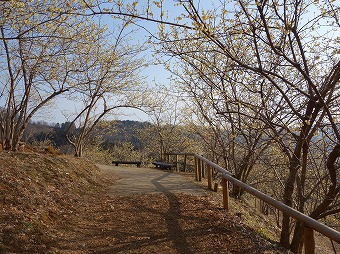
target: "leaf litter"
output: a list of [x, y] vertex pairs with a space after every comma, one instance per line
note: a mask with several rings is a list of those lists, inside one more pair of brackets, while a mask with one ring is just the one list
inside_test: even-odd
[[113, 174], [101, 171], [92, 163], [86, 160], [62, 155], [43, 154], [32, 152], [21, 153], [1, 152], [0, 157], [0, 254], [23, 253], [88, 254], [93, 253], [103, 254], [107, 253], [162, 253], [166, 254], [177, 253], [189, 254], [194, 253], [287, 253], [246, 225], [240, 217], [231, 212], [226, 213], [214, 195], [200, 197], [182, 193], [167, 193], [121, 196], [106, 196], [106, 191], [119, 178]]

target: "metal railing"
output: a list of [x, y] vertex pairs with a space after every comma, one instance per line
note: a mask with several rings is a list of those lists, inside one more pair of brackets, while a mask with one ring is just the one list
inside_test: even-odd
[[204, 178], [204, 165], [207, 165], [207, 171], [208, 189], [212, 189], [212, 169], [222, 174], [222, 181], [223, 205], [225, 210], [229, 210], [229, 193], [228, 182], [230, 182], [252, 195], [276, 208], [280, 211], [303, 223], [304, 225], [304, 249], [306, 254], [315, 254], [315, 247], [314, 230], [340, 244], [340, 232], [323, 224], [304, 214], [280, 202], [252, 187], [242, 182], [234, 177], [233, 174], [220, 166], [204, 157], [194, 153], [168, 153], [167, 155], [169, 160], [171, 155], [176, 156], [175, 161], [176, 165], [178, 165], [178, 156], [185, 156], [185, 164], [188, 156], [194, 156], [194, 168], [196, 181], [201, 181], [202, 175]]

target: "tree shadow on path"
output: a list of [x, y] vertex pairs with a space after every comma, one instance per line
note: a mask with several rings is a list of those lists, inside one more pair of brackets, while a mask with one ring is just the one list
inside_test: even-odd
[[156, 178], [151, 181], [159, 191], [161, 191], [165, 195], [167, 199], [169, 204], [169, 208], [167, 214], [165, 214], [165, 219], [168, 229], [168, 237], [172, 240], [174, 248], [176, 249], [177, 253], [182, 254], [191, 254], [193, 253], [188, 245], [187, 240], [186, 242], [186, 237], [179, 223], [179, 219], [181, 218], [181, 204], [178, 197], [167, 188], [160, 183], [162, 179], [166, 178], [170, 173], [168, 172], [161, 176]]
[[246, 226], [233, 214], [225, 212], [221, 205], [211, 201], [208, 196], [200, 196], [181, 193], [169, 183], [170, 172], [164, 172], [151, 179], [152, 184], [160, 192], [152, 194], [113, 196], [98, 195], [97, 197], [88, 197], [76, 207], [76, 211], [59, 224], [59, 234], [50, 252], [56, 254], [95, 254], [123, 253], [146, 254], [152, 253], [163, 254], [169, 254], [218, 253], [222, 254], [235, 253], [286, 253], [278, 251], [266, 240], [262, 238], [252, 229]]

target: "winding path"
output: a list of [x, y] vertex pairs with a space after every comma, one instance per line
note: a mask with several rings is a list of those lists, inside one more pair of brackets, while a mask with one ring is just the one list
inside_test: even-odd
[[160, 169], [150, 168], [126, 167], [102, 165], [98, 165], [102, 170], [109, 171], [113, 171], [120, 179], [108, 190], [108, 195], [119, 196], [125, 196], [143, 194], [148, 194], [161, 193], [168, 194], [183, 193], [198, 196], [203, 196], [207, 195], [206, 190], [199, 185], [191, 181], [189, 178], [176, 173]]

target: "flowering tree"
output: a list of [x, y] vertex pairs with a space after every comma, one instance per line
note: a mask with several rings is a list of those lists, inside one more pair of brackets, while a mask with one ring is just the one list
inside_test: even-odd
[[[76, 100], [81, 101], [81, 105], [67, 130], [66, 137], [68, 141], [74, 148], [76, 157], [82, 156], [83, 148], [87, 141], [87, 138], [93, 130], [96, 125], [104, 118], [109, 116], [115, 109], [133, 107], [141, 110], [145, 103], [147, 95], [145, 92], [145, 84], [142, 78], [138, 75], [140, 70], [144, 68], [145, 62], [137, 56], [143, 50], [143, 46], [133, 45], [129, 45], [129, 40], [125, 31], [130, 21], [131, 20], [127, 20], [120, 25], [117, 25], [115, 33], [109, 36], [105, 33], [98, 36], [96, 42], [89, 46], [87, 55], [82, 57], [78, 60], [83, 71], [77, 75], [77, 87], [74, 88], [75, 94], [71, 94]], [[78, 131], [71, 131], [74, 126], [78, 127]]]
[[[163, 43], [160, 52], [181, 59], [185, 64], [184, 71], [178, 74], [184, 79], [189, 80], [193, 75], [200, 80], [195, 83], [186, 82], [193, 90], [199, 88], [206, 93], [204, 98], [212, 98], [210, 105], [215, 108], [215, 112], [228, 118], [231, 114], [239, 118], [239, 122], [253, 123], [253, 130], [260, 126], [265, 130], [265, 136], [274, 140], [288, 160], [287, 173], [282, 198], [284, 203], [301, 211], [316, 219], [339, 211], [338, 196], [340, 189], [337, 183], [338, 171], [337, 161], [340, 156], [340, 141], [339, 126], [336, 121], [339, 113], [339, 87], [340, 67], [338, 46], [339, 18], [339, 7], [333, 2], [323, 5], [310, 1], [251, 1], [243, 0], [231, 2], [221, 0], [217, 7], [206, 8], [197, 1], [178, 1], [185, 11], [179, 19], [191, 22], [193, 29], [167, 29], [162, 25], [159, 35]], [[282, 223], [281, 243], [296, 252], [300, 250], [303, 228], [300, 222], [296, 224], [292, 241], [289, 240], [290, 218], [285, 214]], [[318, 167], [320, 178], [315, 179], [315, 165], [310, 161], [315, 161], [315, 156], [311, 149], [320, 141], [320, 137], [327, 137], [327, 148], [323, 151], [327, 157]], [[324, 185], [323, 192], [315, 201], [314, 191]], [[238, 78], [231, 82], [229, 77], [235, 77], [236, 72]], [[235, 91], [240, 95], [230, 99]], [[232, 82], [237, 84], [233, 90]], [[250, 140], [257, 139], [249, 135]], [[312, 198], [313, 204], [308, 203]]]
[[1, 76], [1, 84], [0, 101], [1, 105], [0, 120], [0, 141], [4, 150], [16, 150], [22, 135], [28, 123], [37, 111], [48, 104], [56, 97], [70, 90], [76, 85], [73, 81], [73, 76], [78, 72], [80, 67], [75, 60], [79, 56], [87, 54], [85, 45], [91, 45], [93, 41], [92, 35], [98, 32], [97, 26], [91, 20], [70, 14], [71, 10], [87, 8], [86, 6], [75, 2], [62, 3], [58, 1], [50, 1], [43, 3], [36, 1], [1, 1], [0, 6], [1, 19], [0, 28], [0, 35], [1, 45], [0, 52], [1, 62], [0, 66]]

